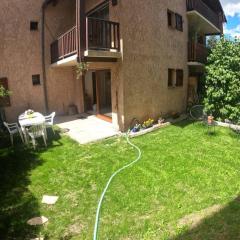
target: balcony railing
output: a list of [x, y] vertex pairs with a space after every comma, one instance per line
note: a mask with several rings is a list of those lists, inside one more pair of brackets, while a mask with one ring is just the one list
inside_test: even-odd
[[[111, 50], [120, 51], [120, 30], [119, 23], [104, 20], [95, 18], [88, 17], [86, 20], [86, 50], [96, 50], [109, 51]], [[56, 40], [51, 44], [51, 63], [54, 63], [62, 59], [66, 58], [75, 54], [77, 54], [77, 43], [76, 26], [75, 26], [62, 35]]]
[[87, 49], [92, 50], [111, 50], [111, 49], [119, 51], [120, 49], [120, 38], [119, 23], [109, 21], [95, 18], [88, 17], [86, 20], [87, 38]]
[[187, 11], [194, 11], [194, 10], [201, 14], [203, 16], [209, 21], [213, 24], [218, 28], [220, 29], [220, 19], [218, 15], [202, 1], [200, 0], [187, 0]]
[[73, 55], [77, 53], [76, 40], [76, 26], [75, 26], [70, 29], [70, 30], [63, 34], [55, 41], [51, 44], [51, 63], [53, 63]]
[[191, 62], [199, 62], [205, 64], [207, 60], [208, 52], [208, 50], [205, 45], [198, 43], [193, 42], [189, 42], [188, 45], [188, 61]]

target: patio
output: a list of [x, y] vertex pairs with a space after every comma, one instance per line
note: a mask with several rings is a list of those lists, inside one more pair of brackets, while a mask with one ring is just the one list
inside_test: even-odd
[[79, 115], [69, 116], [59, 116], [57, 117], [55, 122], [57, 126], [64, 130], [68, 130], [66, 132], [70, 137], [76, 141], [81, 144], [86, 144], [91, 142], [95, 142], [101, 140], [118, 135], [120, 132], [113, 128], [112, 124], [108, 122], [102, 120], [93, 115], [83, 114]]

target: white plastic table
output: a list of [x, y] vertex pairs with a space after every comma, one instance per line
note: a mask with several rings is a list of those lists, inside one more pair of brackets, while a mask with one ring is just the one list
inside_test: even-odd
[[19, 116], [18, 120], [24, 135], [25, 141], [27, 144], [28, 142], [27, 133], [26, 128], [31, 126], [45, 123], [45, 119], [43, 115], [42, 114], [38, 112], [34, 112], [30, 117], [24, 114], [24, 113]]

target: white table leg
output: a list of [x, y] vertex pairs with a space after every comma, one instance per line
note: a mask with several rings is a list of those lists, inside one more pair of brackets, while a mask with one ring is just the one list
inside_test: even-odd
[[29, 140], [28, 142], [28, 137], [27, 132], [25, 127], [22, 127], [22, 131], [24, 136], [25, 144], [27, 144], [28, 146]]

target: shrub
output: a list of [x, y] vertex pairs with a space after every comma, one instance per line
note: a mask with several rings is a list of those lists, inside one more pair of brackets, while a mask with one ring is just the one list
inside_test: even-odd
[[205, 88], [206, 91], [204, 101], [205, 109], [210, 115], [210, 113], [216, 118], [223, 121], [223, 120], [228, 119], [234, 122], [240, 122], [240, 42], [236, 40], [232, 41], [222, 38], [221, 39], [212, 50], [208, 58], [208, 62], [206, 68], [206, 83]]

